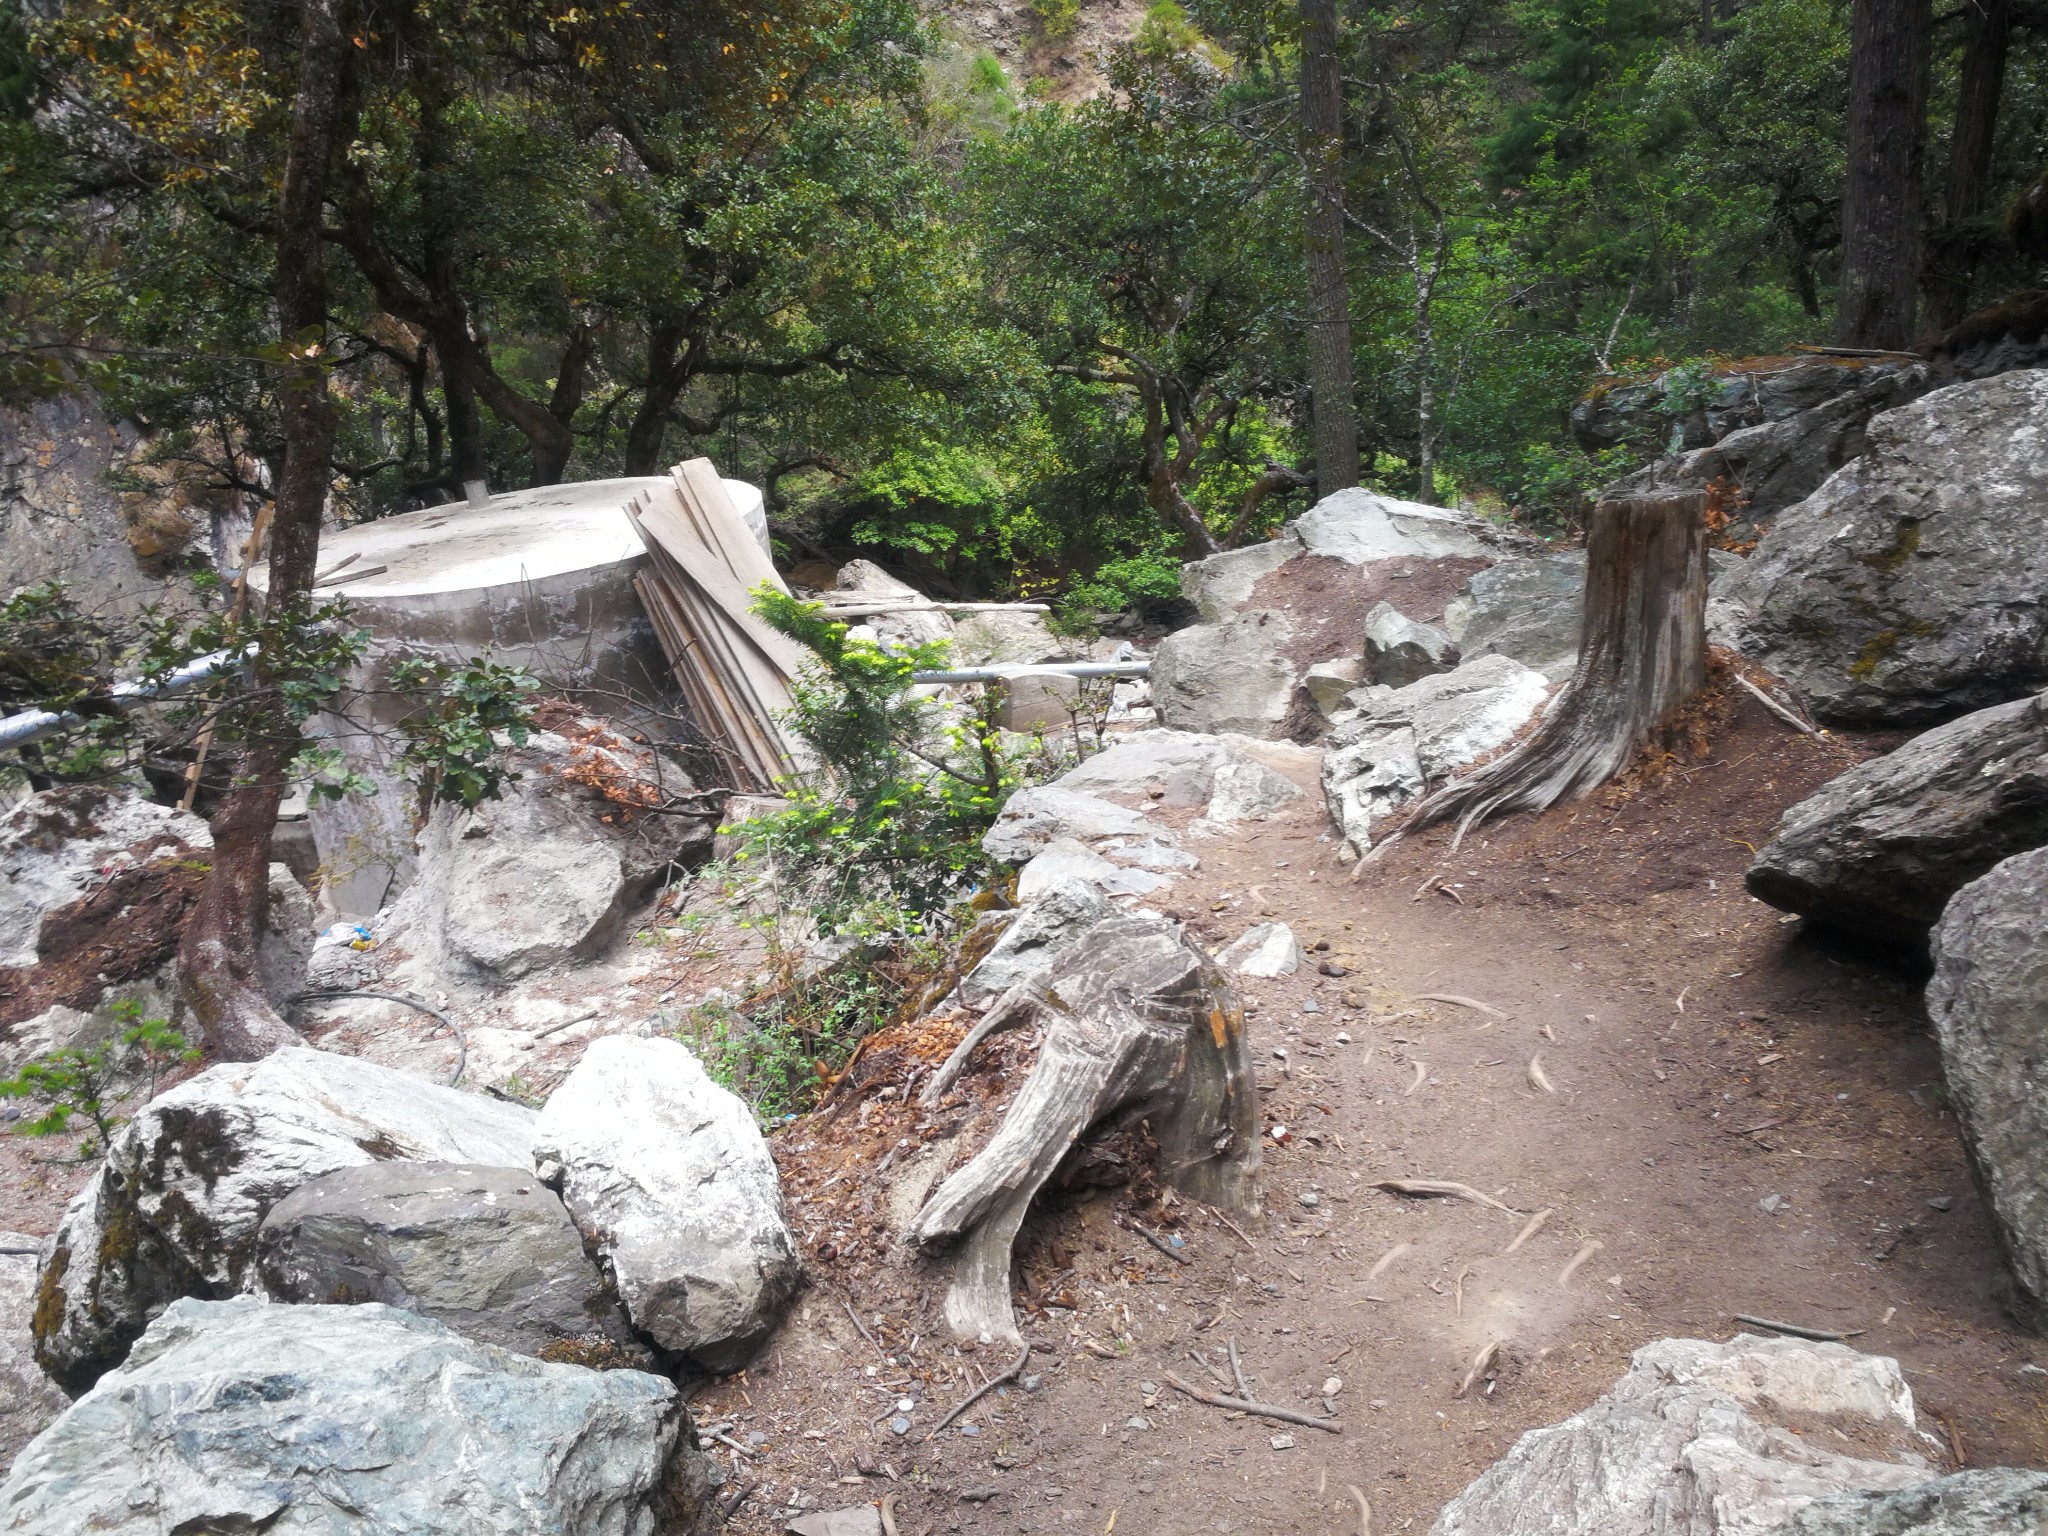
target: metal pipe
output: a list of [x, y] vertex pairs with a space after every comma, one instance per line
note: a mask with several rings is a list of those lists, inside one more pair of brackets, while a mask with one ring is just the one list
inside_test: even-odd
[[[180, 666], [159, 682], [125, 682], [114, 685], [106, 696], [107, 702], [124, 711], [185, 690], [241, 663], [256, 654], [254, 644], [239, 652], [225, 650], [202, 656]], [[72, 711], [29, 710], [0, 720], [0, 750], [23, 746], [83, 722], [84, 717]]]
[[1025, 677], [1053, 675], [1079, 678], [1148, 676], [1151, 665], [1150, 659], [1127, 662], [1085, 663], [1000, 664], [977, 668], [912, 673], [912, 681], [919, 683], [944, 683], [1009, 681]]

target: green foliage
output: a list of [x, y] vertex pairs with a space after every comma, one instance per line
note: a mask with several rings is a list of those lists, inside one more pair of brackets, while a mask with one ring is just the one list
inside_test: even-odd
[[711, 1077], [744, 1098], [765, 1123], [806, 1111], [863, 1039], [888, 1022], [905, 998], [898, 965], [876, 963], [881, 949], [857, 945], [846, 962], [804, 971], [793, 955], [783, 956], [771, 981], [737, 1007], [713, 1006], [696, 1009], [686, 1038], [699, 1052]]
[[1079, 14], [1079, 0], [1030, 0], [1030, 11], [1042, 35], [1049, 43], [1060, 43], [1072, 36], [1078, 26]]
[[1181, 595], [1180, 561], [1169, 554], [1157, 552], [1106, 560], [1087, 577], [1069, 585], [1060, 605], [1060, 614], [1070, 620], [1090, 611], [1121, 612], [1140, 599], [1170, 600]]
[[481, 657], [456, 665], [437, 658], [407, 657], [391, 664], [391, 682], [403, 692], [423, 696], [425, 702], [400, 722], [406, 744], [402, 755], [410, 776], [420, 787], [423, 805], [439, 799], [468, 807], [499, 797], [505, 774], [498, 737], [500, 733], [516, 748], [528, 740], [539, 682], [529, 672]]
[[83, 1157], [105, 1149], [120, 1121], [114, 1110], [123, 1068], [139, 1070], [145, 1078], [144, 1100], [154, 1097], [162, 1077], [179, 1066], [199, 1060], [201, 1055], [164, 1018], [142, 1018], [142, 1004], [130, 998], [114, 1005], [113, 1014], [123, 1027], [115, 1040], [84, 1049], [68, 1047], [28, 1061], [13, 1077], [0, 1081], [0, 1098], [34, 1100], [42, 1106], [42, 1113], [17, 1124], [19, 1133], [37, 1138], [63, 1133], [78, 1116], [90, 1120], [95, 1134], [80, 1146]]

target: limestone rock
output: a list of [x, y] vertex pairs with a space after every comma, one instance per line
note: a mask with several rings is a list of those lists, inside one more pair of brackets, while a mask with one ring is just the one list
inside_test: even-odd
[[771, 1330], [802, 1277], [794, 1240], [785, 1222], [777, 1169], [744, 1102], [709, 1078], [691, 1050], [672, 1039], [611, 1036], [596, 1040], [543, 1108], [533, 1137], [533, 1164], [562, 1197], [578, 1227], [604, 1260], [633, 1325], [664, 1349], [689, 1355], [712, 1370], [742, 1366]]
[[[891, 649], [953, 638], [956, 626], [944, 612], [933, 610], [871, 616], [862, 620], [881, 644]], [[916, 588], [887, 574], [876, 563], [858, 558], [841, 567], [835, 582], [836, 591], [870, 597], [926, 599], [926, 595]]]
[[70, 1401], [46, 1378], [36, 1364], [31, 1347], [31, 1322], [37, 1296], [37, 1253], [43, 1240], [26, 1234], [0, 1230], [0, 1466], [10, 1466], [23, 1447], [62, 1413]]
[[789, 1536], [884, 1536], [878, 1505], [869, 1504], [806, 1514], [789, 1521], [784, 1528]]
[[1018, 900], [1028, 905], [1058, 885], [1082, 880], [1100, 886], [1104, 879], [1118, 874], [1118, 867], [1072, 838], [1057, 838], [1040, 850], [1020, 871], [1017, 890]]
[[1300, 788], [1289, 778], [1250, 756], [1234, 753], [1217, 769], [1213, 791], [1203, 821], [1210, 826], [1265, 819], [1302, 795]]
[[1459, 663], [1459, 647], [1445, 631], [1410, 619], [1389, 602], [1381, 601], [1367, 614], [1364, 627], [1364, 669], [1371, 681], [1399, 689], [1426, 676], [1451, 671]]
[[971, 1005], [991, 1002], [1015, 985], [1042, 986], [1064, 953], [1100, 922], [1115, 914], [1115, 908], [1092, 882], [1070, 880], [1048, 887], [1017, 916], [960, 985], [960, 997]]
[[1365, 660], [1361, 658], [1339, 658], [1311, 665], [1303, 675], [1302, 683], [1316, 707], [1327, 719], [1344, 706], [1345, 696], [1365, 682]]
[[1350, 696], [1357, 709], [1335, 722], [1322, 765], [1322, 783], [1333, 820], [1355, 853], [1370, 847], [1373, 824], [1438, 782], [1506, 743], [1542, 709], [1549, 688], [1542, 674], [1497, 654], [1465, 662], [1451, 672], [1427, 677], [1402, 689], [1369, 688]]
[[1299, 672], [1285, 652], [1293, 631], [1287, 617], [1277, 612], [1248, 610], [1220, 623], [1193, 626], [1168, 635], [1155, 650], [1150, 677], [1154, 703], [1161, 723], [1173, 729], [1201, 732], [1233, 731], [1259, 737], [1276, 736], [1292, 705]]
[[1231, 756], [1228, 746], [1214, 734], [1156, 729], [1113, 738], [1111, 745], [1061, 775], [1057, 784], [1141, 809], [1151, 805], [1175, 808], [1206, 806], [1213, 793], [1216, 770]]
[[109, 872], [211, 849], [211, 833], [202, 818], [117, 791], [95, 786], [72, 786], [37, 793], [0, 820], [0, 967], [35, 966], [43, 918], [77, 900], [109, 877]]
[[982, 847], [991, 857], [1003, 863], [1022, 864], [1057, 838], [1067, 837], [1085, 841], [1114, 836], [1149, 836], [1157, 829], [1141, 813], [1063, 783], [1030, 786], [1012, 795], [983, 839]]
[[1775, 1536], [2016, 1536], [2048, 1530], [2048, 1472], [2010, 1468], [1970, 1469], [1893, 1492], [1835, 1493], [1812, 1501], [1780, 1528]]
[[1183, 592], [1205, 624], [1220, 624], [1231, 618], [1249, 599], [1259, 579], [1303, 553], [1302, 542], [1290, 528], [1274, 540], [1229, 551], [1183, 566], [1181, 579]]
[[538, 733], [506, 755], [518, 779], [507, 783], [502, 798], [467, 811], [450, 803], [436, 806], [421, 840], [418, 875], [385, 921], [387, 929], [415, 953], [465, 979], [491, 982], [519, 978], [543, 967], [593, 957], [614, 937], [627, 916], [671, 869], [701, 861], [710, 854], [717, 817], [648, 813], [637, 808], [691, 786], [677, 765], [625, 741], [594, 720]]
[[2048, 1055], [2048, 846], [2008, 858], [1955, 893], [1933, 934], [1935, 971], [1927, 992], [1928, 1010], [1942, 1049], [1945, 1076], [1967, 1146], [1994, 1215], [2013, 1274], [2029, 1309], [2039, 1316], [2048, 1313], [2048, 1106], [2038, 1084], [2039, 1063]]
[[632, 1338], [561, 1199], [540, 1184], [530, 1167], [496, 1168], [440, 1162], [383, 1162], [339, 1170], [304, 1184], [271, 1209], [258, 1232], [256, 1269], [264, 1291], [276, 1301], [313, 1304], [380, 1302], [437, 1319], [468, 1338], [525, 1354], [575, 1360], [579, 1350], [632, 1349]]
[[1483, 536], [1484, 526], [1477, 519], [1458, 511], [1392, 498], [1355, 486], [1324, 497], [1290, 527], [1305, 553], [1338, 558], [1356, 566], [1378, 560], [1408, 557], [1491, 557], [1497, 553]]
[[1285, 923], [1269, 922], [1256, 925], [1216, 955], [1218, 964], [1241, 975], [1267, 979], [1293, 974], [1302, 963], [1303, 953], [1291, 929]]
[[178, 1301], [156, 1322], [123, 1365], [72, 1406], [21, 1455], [0, 1492], [0, 1531], [52, 1536], [162, 1536], [169, 1532], [267, 1532], [274, 1536], [421, 1536], [499, 1536], [546, 1530], [566, 1536], [711, 1536], [719, 1527], [709, 1461], [696, 1448], [694, 1429], [672, 1383], [643, 1372], [547, 1364], [463, 1339], [439, 1323], [382, 1305], [316, 1308], [244, 1300]]
[[1870, 421], [1868, 450], [1778, 520], [1749, 561], [1715, 581], [1715, 596], [1735, 617], [1734, 644], [1799, 688], [1824, 720], [1846, 723], [1927, 724], [2011, 699], [2048, 683], [2048, 546], [2039, 537], [2039, 509], [2048, 496], [2048, 370], [2026, 370], [1942, 388]]
[[519, 1106], [434, 1085], [403, 1072], [323, 1051], [287, 1047], [254, 1064], [219, 1064], [157, 1096], [116, 1133], [100, 1172], [70, 1203], [44, 1254], [36, 1337], [37, 1360], [60, 1385], [81, 1391], [121, 1359], [148, 1321], [178, 1296], [221, 1297], [246, 1288], [251, 1279], [258, 1230], [272, 1207], [308, 1181], [336, 1170], [384, 1160], [429, 1159], [507, 1166], [526, 1161], [535, 1116]]
[[1885, 942], [1920, 946], [1952, 894], [2006, 857], [2048, 843], [2048, 696], [2037, 696], [1978, 711], [1918, 736], [1888, 755], [1855, 766], [1788, 810], [1744, 878], [1751, 894], [1776, 907]]
[[[1431, 1529], [1431, 1536], [1612, 1536], [1625, 1532], [1680, 1536], [1764, 1536], [1818, 1497], [1853, 1490], [1903, 1488], [1927, 1480], [1932, 1471], [1914, 1451], [1912, 1397], [1894, 1360], [1857, 1353], [1841, 1345], [1741, 1335], [1726, 1344], [1667, 1338], [1635, 1351], [1629, 1371], [1607, 1396], [1569, 1420], [1524, 1434], [1509, 1452], [1447, 1505]], [[1889, 1460], [1854, 1457], [1826, 1448], [1831, 1438], [1789, 1432], [1831, 1418], [1855, 1428], [1862, 1446], [1880, 1445], [1892, 1452]]]
[[1473, 575], [1446, 607], [1443, 625], [1467, 661], [1490, 655], [1507, 656], [1542, 673], [1553, 682], [1562, 681], [1575, 669], [1581, 629], [1586, 560], [1583, 551], [1512, 558]]
[[257, 963], [263, 991], [280, 1011], [306, 989], [317, 921], [312, 898], [284, 863], [271, 863], [269, 867], [265, 923], [258, 940]]
[[991, 611], [966, 614], [954, 620], [952, 659], [955, 665], [966, 667], [1003, 663], [1033, 663], [1077, 659], [1079, 653], [1075, 645], [1052, 634], [1043, 614], [1009, 611]]

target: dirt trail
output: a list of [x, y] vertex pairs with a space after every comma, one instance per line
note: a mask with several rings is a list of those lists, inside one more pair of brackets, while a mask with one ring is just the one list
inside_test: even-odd
[[[1745, 706], [1722, 706], [1711, 759], [1653, 786], [1497, 829], [1450, 858], [1442, 833], [1399, 848], [1356, 881], [1335, 864], [1319, 806], [1203, 844], [1203, 867], [1166, 902], [1217, 943], [1276, 916], [1317, 949], [1295, 977], [1244, 983], [1268, 1123], [1289, 1128], [1285, 1144], [1266, 1143], [1266, 1215], [1243, 1241], [1195, 1207], [1133, 1203], [1126, 1189], [1066, 1197], [1027, 1227], [1021, 1278], [1038, 1391], [992, 1397], [931, 1446], [918, 1443], [938, 1414], [1008, 1362], [993, 1348], [956, 1358], [931, 1342], [936, 1305], [886, 1266], [824, 1262], [801, 1324], [748, 1380], [711, 1387], [700, 1406], [767, 1435], [740, 1473], [778, 1505], [801, 1487], [824, 1509], [898, 1492], [901, 1531], [1055, 1531], [1327, 1533], [1358, 1530], [1352, 1484], [1372, 1501], [1375, 1532], [1425, 1529], [1443, 1503], [1528, 1429], [1567, 1416], [1607, 1390], [1635, 1347], [1667, 1335], [1730, 1337], [1738, 1311], [1834, 1330], [1905, 1365], [1928, 1429], [1977, 1465], [2048, 1460], [2042, 1343], [2009, 1331], [1993, 1234], [1966, 1170], [1912, 976], [1825, 947], [1741, 892], [1740, 873], [1780, 809], [1844, 767], [1855, 749], [1815, 747]], [[1321, 1414], [1327, 1377], [1343, 1435], [1231, 1417], [1170, 1390], [1166, 1373], [1217, 1392], [1191, 1348], [1227, 1379], [1232, 1338], [1258, 1400]], [[1507, 1257], [1523, 1216], [1457, 1200], [1412, 1200], [1373, 1188], [1376, 1180], [1462, 1180], [1520, 1212], [1554, 1211], [1540, 1232]], [[1118, 1223], [1132, 1216], [1179, 1232], [1192, 1262], [1178, 1265]], [[1498, 1361], [1462, 1399], [1455, 1393], [1479, 1350], [1499, 1340]], [[886, 1425], [896, 1390], [915, 1403], [913, 1434], [900, 1439]], [[855, 1335], [840, 1305], [850, 1293], [876, 1326], [873, 1345]], [[1469, 996], [1508, 1016], [1416, 999], [1430, 992]], [[1601, 1245], [1564, 1286], [1560, 1272], [1591, 1242]], [[779, 1529], [761, 1510], [739, 1528]]]

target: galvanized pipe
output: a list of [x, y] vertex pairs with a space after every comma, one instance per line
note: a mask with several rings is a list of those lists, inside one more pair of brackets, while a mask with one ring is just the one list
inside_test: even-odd
[[[106, 698], [115, 708], [125, 711], [185, 690], [241, 663], [256, 653], [253, 644], [240, 652], [224, 650], [194, 659], [167, 675], [161, 682], [126, 682], [113, 685]], [[83, 722], [84, 717], [69, 711], [29, 710], [0, 720], [0, 751], [23, 746]]]

